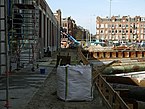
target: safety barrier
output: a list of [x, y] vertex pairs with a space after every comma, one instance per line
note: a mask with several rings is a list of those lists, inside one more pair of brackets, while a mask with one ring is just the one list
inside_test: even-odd
[[[118, 92], [116, 92], [104, 78], [104, 76], [103, 78], [99, 71], [95, 70], [95, 68], [93, 68], [93, 78], [95, 82], [95, 84], [103, 98], [105, 102], [106, 105], [107, 103], [107, 107], [110, 109], [134, 109], [133, 106], [133, 104], [129, 104], [125, 103], [121, 97], [120, 96]], [[78, 55], [84, 64], [89, 64], [89, 62], [86, 57], [85, 57], [81, 51], [81, 48], [78, 48]]]
[[82, 48], [78, 47], [78, 55], [81, 60], [82, 60], [85, 65], [89, 64], [89, 62], [87, 58], [85, 57], [81, 51], [81, 49]]
[[96, 79], [95, 83], [97, 87], [105, 102], [110, 109], [133, 109], [133, 104], [126, 104], [120, 96], [118, 92], [115, 91], [105, 79], [106, 78], [104, 78], [100, 75], [98, 75]]

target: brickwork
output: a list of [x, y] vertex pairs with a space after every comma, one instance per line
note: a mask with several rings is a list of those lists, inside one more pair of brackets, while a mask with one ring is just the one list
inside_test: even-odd
[[108, 40], [119, 40], [134, 41], [134, 40], [138, 41], [145, 40], [145, 17], [137, 16], [133, 17], [127, 16], [123, 16], [122, 18], [119, 16], [112, 16], [111, 19], [106, 17], [107, 18], [102, 18], [98, 16], [96, 20], [96, 26], [97, 24], [96, 33], [96, 38], [99, 39], [103, 39], [101, 38]]

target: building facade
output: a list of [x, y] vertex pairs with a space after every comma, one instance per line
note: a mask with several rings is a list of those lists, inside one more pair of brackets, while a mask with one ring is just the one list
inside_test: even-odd
[[[51, 51], [55, 51], [60, 48], [60, 44], [57, 43], [60, 42], [60, 26], [59, 22], [60, 22], [58, 18], [57, 20], [57, 18], [48, 5], [45, 0], [36, 0], [40, 11], [39, 12], [39, 36], [43, 41], [43, 45], [44, 43], [43, 47], [45, 48], [49, 47]], [[58, 13], [61, 14], [61, 13], [59, 10]], [[58, 16], [61, 17], [61, 15]]]
[[65, 29], [66, 33], [70, 34], [70, 35], [74, 36], [73, 33], [74, 29], [76, 25], [75, 20], [74, 20], [70, 17], [66, 17], [68, 18], [62, 18], [62, 27]]
[[111, 19], [107, 17], [106, 18], [102, 18], [98, 16], [96, 19], [96, 39], [114, 40], [121, 41], [121, 40], [128, 41], [140, 41], [145, 40], [145, 17], [137, 16], [133, 17], [127, 16], [119, 17], [121, 16], [112, 16]]
[[[62, 21], [61, 27], [63, 32], [67, 33], [68, 34], [69, 34], [74, 37], [74, 33], [73, 35], [74, 31], [74, 26], [76, 25], [74, 20], [70, 17], [65, 17], [67, 18], [62, 18], [61, 22]], [[69, 41], [68, 37], [65, 36], [67, 35], [61, 34], [61, 48], [68, 48], [70, 43], [70, 39]]]
[[[0, 45], [0, 74], [2, 74], [6, 72], [7, 69], [12, 70], [22, 66], [22, 65], [26, 65], [33, 64], [33, 62], [40, 58], [44, 57], [44, 52], [49, 49], [50, 52], [57, 51], [60, 47], [60, 21], [56, 17], [50, 8], [45, 0], [0, 0], [0, 36], [1, 40]], [[61, 13], [59, 10], [59, 17], [61, 17]]]
[[[90, 34], [88, 30], [83, 28], [84, 27], [79, 26], [78, 27], [75, 21], [75, 20], [70, 17], [65, 17], [67, 18], [62, 18], [62, 25], [61, 25], [64, 31], [65, 32], [69, 34], [78, 41], [81, 42], [85, 42], [89, 41], [90, 38]], [[62, 48], [66, 48], [69, 47], [70, 40], [64, 35], [62, 35], [61, 40], [61, 46]]]

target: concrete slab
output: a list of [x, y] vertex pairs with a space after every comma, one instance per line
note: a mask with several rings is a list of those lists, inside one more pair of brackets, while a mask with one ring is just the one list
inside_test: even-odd
[[[37, 91], [42, 85], [53, 69], [55, 65], [53, 65], [49, 66], [50, 62], [43, 62], [43, 65], [46, 65], [45, 68], [47, 70], [44, 75], [40, 73], [40, 68], [34, 70], [36, 71], [32, 72], [31, 70], [31, 68], [30, 66], [14, 72], [10, 75], [9, 80], [10, 85], [9, 86], [9, 102], [10, 106], [9, 109], [24, 109], [24, 108]], [[5, 88], [6, 86], [5, 77], [2, 77], [0, 80], [0, 109], [6, 109], [5, 105], [6, 101], [6, 92]], [[50, 61], [52, 61], [51, 58]]]

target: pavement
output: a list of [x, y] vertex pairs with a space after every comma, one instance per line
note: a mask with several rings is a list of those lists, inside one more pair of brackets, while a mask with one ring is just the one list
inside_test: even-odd
[[[38, 69], [36, 66], [35, 67], [34, 71], [31, 70], [32, 66], [32, 65], [27, 66], [18, 71], [16, 71], [10, 74], [9, 79], [9, 108], [5, 107], [6, 103], [6, 79], [4, 76], [0, 76], [0, 109], [48, 109], [48, 107], [52, 109], [91, 109], [89, 108], [94, 109], [98, 108], [102, 109], [106, 109], [107, 108], [103, 105], [102, 100], [99, 96], [98, 91], [96, 95], [95, 93], [94, 100], [91, 102], [66, 102], [59, 100], [54, 92], [56, 92], [56, 77], [54, 72], [56, 72], [56, 55], [52, 55], [52, 57], [45, 57], [35, 63], [35, 65], [39, 65]], [[76, 54], [76, 52], [70, 52], [73, 54], [69, 54], [75, 59], [76, 59], [76, 57], [72, 55]], [[42, 69], [44, 70], [45, 68], [45, 72], [46, 73], [42, 72]], [[63, 52], [66, 54], [66, 51]], [[55, 86], [55, 87], [53, 86], [54, 84]]]
[[33, 72], [31, 69], [31, 65], [27, 66], [26, 67], [14, 72], [10, 73], [9, 78], [9, 107], [5, 107], [6, 103], [6, 79], [4, 75], [0, 75], [0, 109], [24, 109], [25, 106], [35, 94], [37, 91], [41, 86], [52, 71], [54, 69], [56, 61], [54, 58], [50, 57], [45, 57], [35, 63], [35, 65], [37, 64], [39, 65], [37, 69], [36, 66]]

